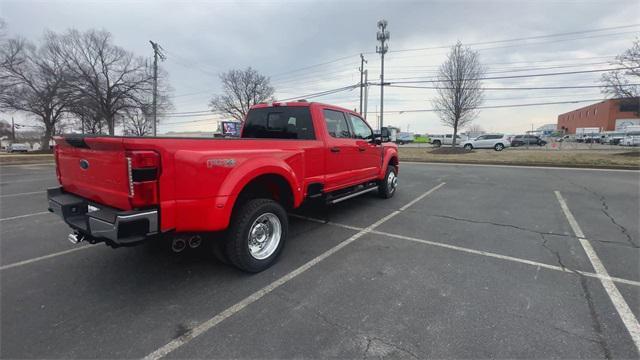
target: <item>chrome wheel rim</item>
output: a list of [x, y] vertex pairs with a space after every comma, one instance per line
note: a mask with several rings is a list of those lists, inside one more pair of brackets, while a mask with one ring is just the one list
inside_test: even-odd
[[272, 213], [266, 213], [259, 216], [252, 224], [248, 236], [248, 245], [251, 256], [259, 260], [266, 259], [274, 253], [278, 247], [282, 233], [282, 226], [278, 217]]
[[398, 181], [397, 177], [393, 171], [391, 171], [387, 179], [387, 186], [389, 193], [391, 193], [395, 192], [397, 185]]

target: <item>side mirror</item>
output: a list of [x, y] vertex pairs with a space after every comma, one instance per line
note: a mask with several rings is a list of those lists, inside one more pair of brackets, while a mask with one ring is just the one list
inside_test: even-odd
[[381, 138], [382, 142], [389, 142], [390, 140], [390, 132], [388, 128], [386, 127], [382, 127], [381, 132]]

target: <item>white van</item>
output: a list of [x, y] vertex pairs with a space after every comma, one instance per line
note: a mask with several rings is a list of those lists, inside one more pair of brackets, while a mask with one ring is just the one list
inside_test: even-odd
[[640, 131], [627, 131], [619, 144], [625, 146], [640, 146]]

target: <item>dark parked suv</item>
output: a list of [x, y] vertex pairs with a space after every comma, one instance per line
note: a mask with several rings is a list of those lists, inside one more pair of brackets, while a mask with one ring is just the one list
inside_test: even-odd
[[511, 145], [514, 147], [525, 145], [534, 145], [543, 146], [547, 144], [548, 143], [540, 138], [540, 137], [532, 135], [518, 135], [511, 139]]

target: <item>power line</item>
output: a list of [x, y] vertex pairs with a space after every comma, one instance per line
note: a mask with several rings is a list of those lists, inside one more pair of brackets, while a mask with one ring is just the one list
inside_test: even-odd
[[[465, 44], [463, 45], [470, 46], [485, 45], [492, 44], [510, 42], [517, 41], [532, 40], [544, 38], [573, 35], [597, 32], [611, 30], [627, 28], [636, 27], [640, 26], [640, 24], [630, 24], [632, 25], [627, 25], [595, 29], [591, 29], [572, 32], [562, 33], [555, 33], [544, 35], [516, 38], [470, 43]], [[416, 48], [393, 50], [389, 52], [400, 52], [421, 51], [426, 50], [447, 49], [451, 47], [451, 45], [447, 45], [445, 46], [441, 46], [420, 48]]]
[[[277, 101], [281, 102], [293, 100], [306, 99], [330, 95], [349, 90], [352, 90], [359, 86], [359, 84], [354, 84], [356, 85], [351, 85], [333, 89], [292, 97], [291, 98], [279, 99]], [[223, 115], [224, 113], [212, 111], [207, 109], [205, 110], [198, 110], [186, 112], [173, 112], [165, 113], [161, 117], [170, 118], [200, 116]]]
[[351, 85], [335, 89], [333, 89], [321, 92], [308, 94], [289, 98], [284, 99], [280, 99], [277, 101], [287, 101], [301, 99], [306, 99], [328, 95], [333, 94], [344, 91], [356, 89], [359, 85], [360, 84], [354, 84], [356, 85]]
[[[539, 87], [481, 87], [482, 90], [499, 91], [506, 90], [504, 91], [517, 90], [555, 90], [576, 89], [597, 88], [610, 87], [614, 87], [614, 85], [577, 85], [575, 86], [561, 86]], [[400, 85], [391, 84], [386, 86], [397, 88], [424, 89], [446, 89], [446, 88], [431, 86]], [[625, 86], [640, 86], [640, 84], [628, 84]]]
[[[584, 100], [563, 101], [555, 102], [526, 103], [524, 104], [513, 104], [503, 105], [485, 106], [477, 107], [477, 109], [486, 109], [505, 108], [518, 107], [539, 106], [550, 105], [567, 104], [571, 104], [587, 102], [596, 102], [605, 101], [602, 99], [586, 99]], [[399, 110], [387, 111], [384, 113], [394, 113], [401, 114], [405, 113], [426, 112], [435, 112], [435, 109], [410, 109], [406, 110]]]
[[[587, 73], [604, 72], [608, 71], [623, 70], [636, 69], [634, 68], [609, 68], [607, 69], [597, 69], [577, 71], [535, 74], [523, 75], [502, 76], [494, 77], [486, 77], [474, 79], [467, 79], [470, 80], [490, 80], [507, 79], [518, 78], [539, 77], [550, 76], [567, 75]], [[441, 80], [426, 80], [404, 81], [394, 81], [392, 80], [414, 79], [418, 79], [414, 77], [415, 78], [403, 78], [389, 79], [391, 84], [396, 83], [435, 83], [444, 82]]]

